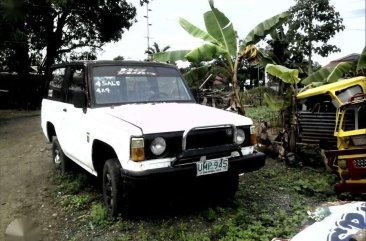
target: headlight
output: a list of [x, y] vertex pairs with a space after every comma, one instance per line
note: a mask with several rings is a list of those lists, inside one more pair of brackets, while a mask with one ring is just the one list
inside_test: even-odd
[[245, 133], [243, 129], [237, 129], [237, 131], [236, 142], [235, 140], [236, 144], [240, 145], [244, 143], [245, 139]]
[[164, 138], [160, 137], [156, 137], [151, 143], [150, 148], [151, 152], [155, 155], [158, 156], [162, 154], [163, 154], [166, 149], [166, 142]]

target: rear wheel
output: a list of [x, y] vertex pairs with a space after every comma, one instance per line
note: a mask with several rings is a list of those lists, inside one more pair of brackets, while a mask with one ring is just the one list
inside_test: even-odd
[[110, 159], [105, 162], [103, 170], [103, 176], [102, 180], [103, 186], [103, 193], [104, 203], [112, 217], [116, 217], [126, 206], [126, 191], [124, 187], [124, 183], [123, 179], [121, 175], [121, 167], [117, 158], [113, 159]]
[[55, 171], [63, 175], [68, 171], [70, 170], [70, 167], [71, 161], [64, 153], [61, 147], [57, 138], [58, 137], [53, 137], [52, 144], [52, 160]]

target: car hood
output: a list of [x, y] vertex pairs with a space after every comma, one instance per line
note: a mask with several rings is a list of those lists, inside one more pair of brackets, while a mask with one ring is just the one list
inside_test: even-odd
[[159, 133], [165, 132], [182, 131], [197, 127], [228, 124], [233, 124], [237, 126], [242, 125], [252, 125], [252, 119], [231, 112], [193, 103], [149, 103], [147, 104], [135, 104], [123, 105], [114, 107], [102, 108], [99, 110], [114, 117], [130, 123], [141, 128], [144, 134]]

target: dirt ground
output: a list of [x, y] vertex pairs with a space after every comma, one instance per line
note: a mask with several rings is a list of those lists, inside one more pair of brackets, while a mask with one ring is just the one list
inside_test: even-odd
[[23, 113], [17, 112], [5, 113], [1, 110], [0, 115], [0, 240], [4, 240], [6, 228], [14, 219], [27, 217], [33, 219], [36, 225], [40, 228], [43, 235], [43, 240], [58, 240], [62, 231], [65, 217], [60, 208], [57, 207], [53, 194], [55, 187], [52, 181], [53, 172], [51, 162], [51, 145], [48, 144], [41, 130], [39, 112], [31, 112]]

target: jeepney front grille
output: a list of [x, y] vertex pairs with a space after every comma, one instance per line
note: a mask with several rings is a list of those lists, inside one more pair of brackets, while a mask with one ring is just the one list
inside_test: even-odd
[[355, 161], [354, 159], [354, 164], [356, 168], [366, 168], [366, 159], [356, 159]]

